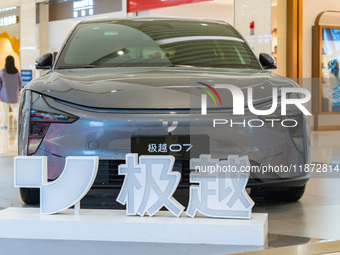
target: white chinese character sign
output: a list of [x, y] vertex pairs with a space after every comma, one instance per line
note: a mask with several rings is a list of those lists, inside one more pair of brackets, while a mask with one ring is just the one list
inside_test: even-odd
[[[190, 188], [189, 204], [186, 213], [189, 217], [195, 217], [198, 212], [206, 216], [224, 218], [243, 218], [247, 219], [251, 218], [251, 210], [254, 204], [246, 192], [245, 188], [249, 177], [249, 172], [245, 171], [250, 167], [248, 157], [229, 156], [228, 160], [222, 161], [211, 159], [211, 155], [201, 155], [199, 159], [192, 159], [190, 163], [191, 167], [195, 171], [190, 174], [190, 182], [194, 184]], [[140, 156], [138, 161], [138, 154], [127, 154], [126, 159], [126, 165], [119, 165], [119, 175], [125, 175], [124, 183], [116, 201], [127, 206], [127, 215], [137, 215], [144, 216], [147, 211], [148, 216], [152, 216], [156, 213], [164, 206], [178, 218], [185, 208], [172, 197], [178, 185], [180, 178], [180, 173], [172, 171], [174, 161], [174, 157], [170, 156]]]
[[144, 216], [146, 212], [150, 216], [152, 216], [160, 210], [163, 206], [166, 208], [176, 216], [179, 217], [185, 208], [182, 205], [172, 197], [178, 185], [181, 175], [177, 172], [172, 172], [175, 158], [172, 156], [140, 156], [138, 161], [138, 154], [126, 154], [126, 164], [119, 166], [119, 175], [125, 175], [124, 183], [118, 196], [117, 201], [122, 204], [127, 206], [127, 215], [137, 215]]
[[14, 160], [14, 187], [36, 188], [40, 188], [40, 208], [42, 214], [52, 214], [60, 212], [74, 205], [75, 207], [75, 213], [78, 213], [81, 199], [85, 196], [92, 186], [97, 174], [99, 161], [99, 157], [95, 156], [66, 157], [66, 163], [63, 171], [59, 178], [52, 182], [48, 182], [47, 163], [47, 156], [17, 156]]
[[223, 218], [242, 218], [251, 219], [251, 210], [254, 204], [248, 195], [245, 189], [249, 178], [249, 172], [245, 171], [251, 166], [247, 157], [229, 156], [228, 160], [222, 161], [211, 159], [211, 155], [201, 155], [199, 159], [192, 159], [190, 162], [190, 168], [196, 170], [190, 174], [190, 182], [199, 185], [191, 185], [189, 203], [186, 214], [191, 217], [195, 217], [196, 213], [199, 212], [205, 216]]
[[[250, 219], [254, 203], [249, 197], [245, 190], [248, 181], [250, 166], [248, 157], [229, 156], [227, 160], [212, 159], [210, 155], [203, 155], [190, 161], [190, 182], [189, 203], [185, 214], [194, 218], [198, 212], [208, 217], [229, 218], [239, 218]], [[163, 206], [178, 218], [186, 208], [173, 197], [182, 175], [173, 169], [175, 158], [169, 155], [143, 155], [138, 158], [138, 154], [127, 154], [125, 164], [119, 165], [118, 173], [125, 176], [123, 184], [117, 199], [119, 203], [126, 205], [126, 213], [127, 215], [154, 216]], [[53, 182], [47, 182], [47, 157], [26, 157], [15, 157], [14, 178], [16, 187], [40, 188], [41, 214], [53, 214], [64, 210], [74, 205], [78, 212], [80, 201], [90, 189], [95, 179], [98, 169], [99, 157], [67, 157], [65, 167], [61, 176]]]

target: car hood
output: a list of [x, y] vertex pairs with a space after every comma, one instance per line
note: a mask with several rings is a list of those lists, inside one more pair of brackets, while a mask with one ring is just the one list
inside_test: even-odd
[[217, 84], [225, 84], [237, 86], [243, 90], [246, 99], [248, 86], [253, 88], [253, 101], [257, 104], [272, 100], [272, 88], [297, 86], [293, 81], [273, 74], [269, 71], [261, 70], [222, 69], [206, 68], [178, 67], [149, 68], [99, 68], [79, 69], [57, 70], [51, 71], [29, 83], [25, 88], [44, 95], [78, 105], [99, 108], [142, 109], [181, 109], [200, 108], [201, 102], [201, 94], [208, 94], [208, 108], [220, 107], [227, 108], [232, 107], [232, 95], [228, 89], [212, 89]]

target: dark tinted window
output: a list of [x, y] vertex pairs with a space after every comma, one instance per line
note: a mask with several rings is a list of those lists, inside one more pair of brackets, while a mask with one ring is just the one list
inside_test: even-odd
[[181, 65], [188, 66], [211, 67], [244, 68], [248, 68], [261, 69], [254, 55], [242, 38], [229, 25], [209, 22], [165, 20], [121, 20], [112, 22], [98, 23], [80, 24], [75, 30], [68, 41], [57, 63], [57, 68], [87, 67], [107, 67], [130, 66], [176, 66]]

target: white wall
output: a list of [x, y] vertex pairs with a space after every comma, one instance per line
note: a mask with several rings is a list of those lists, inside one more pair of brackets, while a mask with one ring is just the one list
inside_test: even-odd
[[9, 37], [13, 37], [13, 36], [17, 39], [21, 38], [20, 37], [20, 25], [18, 22], [17, 24], [6, 26], [0, 27], [0, 34], [4, 32], [7, 32], [9, 36]]
[[[271, 41], [272, 23], [271, 18], [272, 4], [272, 0], [235, 0], [234, 8], [235, 20], [235, 27], [247, 40], [252, 47], [257, 55], [261, 52], [271, 54]], [[251, 21], [255, 21], [255, 34], [250, 36], [250, 30], [249, 26]]]
[[166, 16], [187, 17], [192, 17], [219, 20], [225, 21], [232, 25], [233, 25], [234, 21], [234, 17], [233, 0], [217, 0], [219, 1], [203, 2], [190, 4], [164, 8], [151, 10], [149, 12], [149, 16], [153, 17], [160, 16]]
[[[274, 29], [277, 29], [278, 25], [277, 18], [277, 5], [273, 6], [272, 5], [272, 9], [271, 14], [272, 18], [271, 31], [273, 32]], [[277, 44], [277, 36], [275, 38], [273, 35], [272, 40], [272, 52], [274, 52], [274, 48]], [[277, 31], [276, 30], [276, 35], [277, 35]]]
[[[303, 5], [303, 52], [303, 77], [309, 79], [304, 79], [303, 86], [308, 89], [311, 89], [311, 81], [309, 78], [313, 77], [312, 76], [312, 27], [318, 14], [324, 11], [329, 10], [333, 10], [340, 11], [340, 0], [304, 0]], [[319, 115], [319, 126], [334, 125], [340, 125], [340, 114], [338, 115]], [[323, 24], [327, 24], [326, 20]], [[340, 27], [340, 21], [339, 24]]]

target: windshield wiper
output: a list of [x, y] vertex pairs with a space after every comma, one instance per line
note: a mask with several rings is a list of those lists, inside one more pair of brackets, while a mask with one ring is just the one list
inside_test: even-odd
[[55, 69], [74, 69], [89, 68], [93, 68], [96, 66], [94, 65], [72, 65], [68, 66], [59, 66]]

